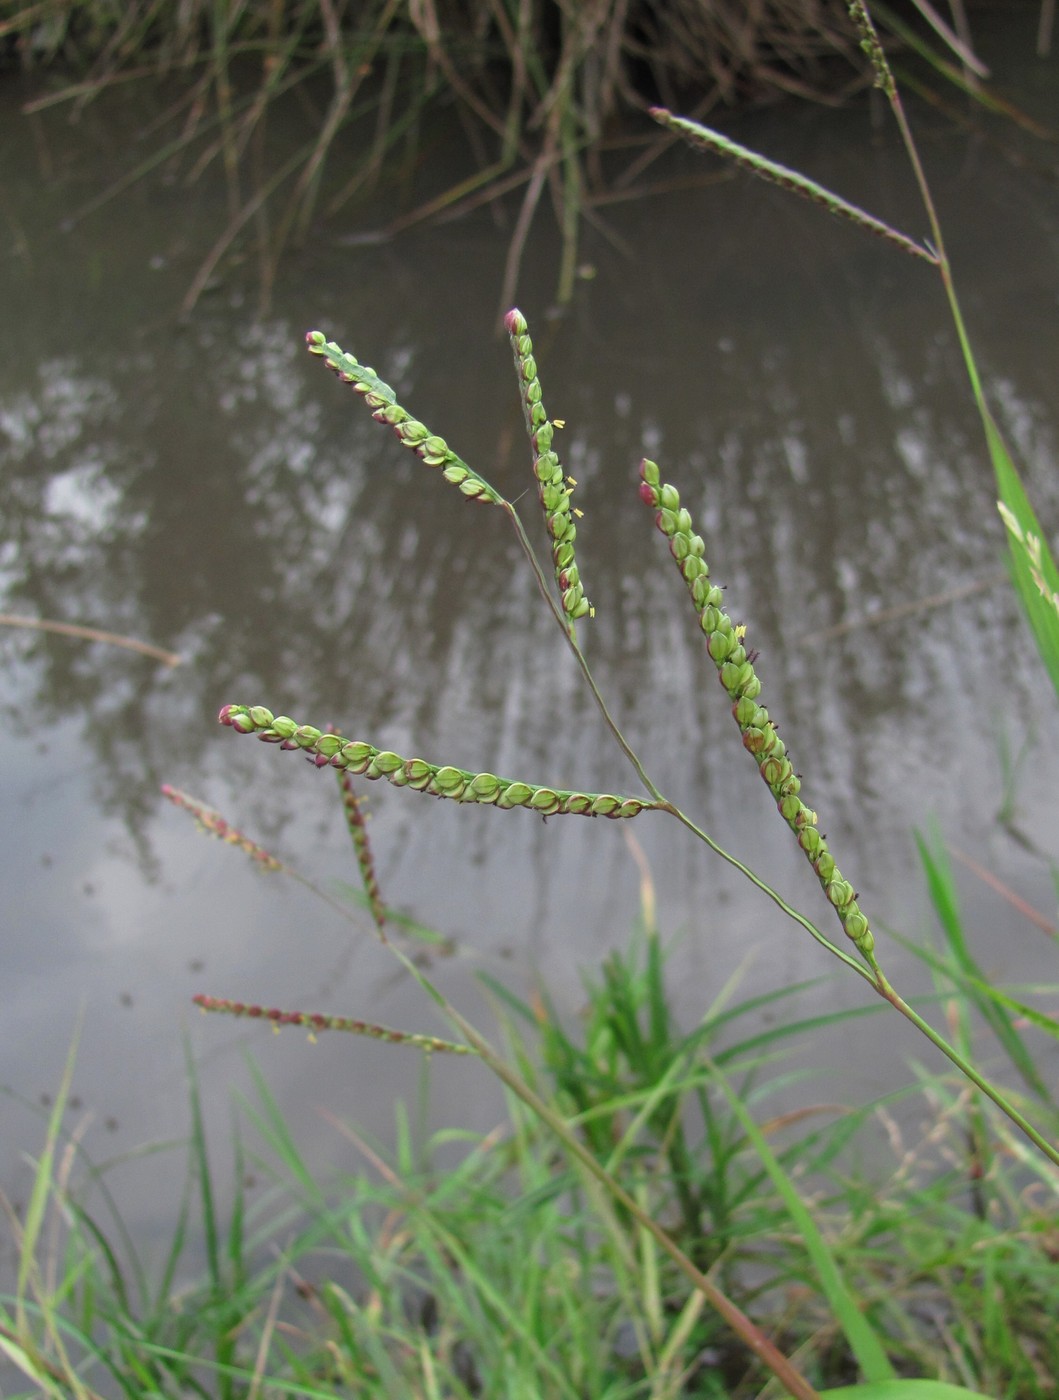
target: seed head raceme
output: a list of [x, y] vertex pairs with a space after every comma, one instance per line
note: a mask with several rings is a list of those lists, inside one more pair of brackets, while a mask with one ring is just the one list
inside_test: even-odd
[[569, 623], [594, 614], [594, 609], [585, 595], [575, 557], [574, 546], [577, 532], [574, 516], [580, 514], [570, 505], [574, 482], [566, 474], [553, 447], [554, 425], [547, 417], [526, 319], [516, 307], [505, 318], [515, 362], [527, 431], [533, 455], [533, 469], [546, 527], [552, 546], [553, 563], [563, 611]]
[[467, 803], [490, 805], [503, 809], [522, 807], [545, 816], [560, 815], [604, 816], [615, 820], [637, 816], [642, 810], [659, 809], [662, 804], [652, 799], [555, 789], [501, 778], [491, 773], [476, 773], [447, 765], [433, 765], [419, 758], [405, 758], [362, 741], [351, 741], [308, 725], [299, 725], [287, 716], [276, 716], [264, 706], [225, 705], [218, 715], [219, 722], [243, 734], [256, 734], [263, 742], [274, 743], [287, 750], [300, 749], [317, 768], [327, 766], [372, 780], [383, 779], [397, 787], [408, 787], [436, 796]]
[[343, 382], [351, 384], [373, 410], [373, 419], [392, 427], [401, 443], [414, 452], [428, 466], [440, 468], [445, 479], [453, 483], [466, 498], [504, 505], [504, 499], [487, 481], [469, 467], [448, 445], [444, 439], [434, 434], [396, 402], [395, 390], [378, 377], [373, 369], [360, 364], [355, 357], [317, 331], [309, 331], [305, 337], [310, 353], [322, 357], [328, 366]]
[[[337, 775], [346, 822], [354, 847], [355, 854], [362, 881], [376, 927], [383, 942], [387, 941], [385, 932], [386, 910], [378, 883], [370, 838], [368, 833], [363, 801], [354, 786], [352, 776], [347, 769], [339, 769]], [[331, 727], [327, 733], [334, 734], [335, 730]]]
[[318, 1032], [334, 1030], [363, 1035], [391, 1043], [408, 1045], [430, 1052], [465, 1054], [475, 1053], [471, 1047], [427, 1035], [405, 1032], [381, 1025], [341, 1016], [287, 1010], [198, 994], [192, 1000], [203, 1012], [215, 1012], [264, 1021], [278, 1031], [285, 1026], [306, 1027], [312, 1040]]
[[761, 683], [754, 666], [754, 655], [744, 647], [745, 626], [734, 624], [722, 607], [723, 591], [711, 580], [703, 538], [694, 532], [690, 513], [681, 506], [677, 489], [661, 481], [658, 464], [644, 458], [640, 467], [640, 498], [655, 511], [656, 526], [665, 537], [697, 611], [708, 652], [731, 703], [731, 712], [739, 727], [742, 740], [774, 798], [780, 814], [796, 836], [847, 936], [870, 963], [873, 959], [874, 938], [851, 885], [842, 876], [817, 825], [817, 815], [800, 800], [801, 783], [767, 710], [760, 703]]
[[[649, 113], [659, 124], [683, 138], [695, 149], [720, 156], [745, 170], [809, 201], [883, 239], [903, 252], [937, 266], [940, 261], [936, 252], [797, 171], [772, 160], [695, 121], [675, 115], [664, 107], [649, 108]], [[862, 45], [875, 67], [877, 82], [892, 97], [893, 82], [882, 50], [863, 4], [863, 0], [856, 0], [849, 10], [859, 24], [857, 10], [861, 11], [864, 23]]]
[[278, 872], [284, 869], [283, 864], [254, 841], [232, 826], [217, 812], [199, 800], [165, 783], [161, 789], [162, 794], [176, 806], [188, 811], [195, 819], [199, 829], [231, 845], [237, 846], [247, 854], [264, 870]]

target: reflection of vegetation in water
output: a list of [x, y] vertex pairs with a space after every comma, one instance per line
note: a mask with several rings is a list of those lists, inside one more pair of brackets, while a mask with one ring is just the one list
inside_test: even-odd
[[[449, 218], [520, 191], [500, 303], [511, 304], [531, 222], [541, 203], [551, 203], [564, 238], [557, 300], [569, 301], [577, 272], [582, 221], [600, 222], [602, 205], [648, 191], [645, 177], [670, 139], [621, 135], [615, 122], [660, 100], [674, 105], [686, 97], [700, 116], [720, 106], [793, 96], [834, 102], [865, 85], [866, 65], [843, 6], [810, 0], [747, 7], [742, 0], [680, 0], [507, 7], [487, 1], [447, 8], [395, 0], [343, 7], [324, 0], [269, 4], [159, 3], [137, 0], [115, 8], [92, 0], [59, 0], [41, 23], [38, 5], [22, 0], [5, 28], [24, 65], [75, 69], [70, 86], [31, 103], [31, 110], [66, 100], [80, 107], [114, 81], [156, 72], [183, 75], [187, 89], [172, 118], [173, 132], [90, 206], [180, 159], [192, 178], [213, 163], [223, 168], [228, 188], [228, 221], [185, 295], [185, 310], [193, 306], [230, 248], [247, 235], [261, 243], [266, 295], [280, 253], [291, 239], [303, 239], [320, 211], [332, 216], [354, 197], [417, 185], [428, 197], [384, 226], [390, 233], [426, 218]], [[430, 171], [440, 109], [448, 104], [459, 113], [456, 141], [466, 146], [465, 172], [446, 188]], [[309, 104], [315, 124], [301, 145], [272, 144], [274, 129], [299, 101]]]
[[[479, 512], [465, 513], [440, 481], [419, 479], [396, 445], [342, 414], [342, 398], [306, 384], [298, 331], [279, 318], [246, 328], [219, 317], [161, 343], [95, 354], [74, 349], [12, 374], [0, 400], [7, 440], [0, 503], [6, 534], [3, 610], [97, 627], [149, 640], [188, 659], [171, 681], [142, 660], [55, 637], [6, 639], [34, 668], [16, 703], [49, 724], [77, 712], [100, 800], [147, 843], [168, 734], [184, 732], [239, 688], [292, 678], [277, 704], [347, 725], [359, 716], [403, 742], [436, 750], [440, 728], [477, 695], [475, 747], [463, 750], [463, 765], [518, 746], [542, 776], [580, 747], [580, 783], [608, 785], [598, 742], [574, 723], [558, 737], [543, 724], [528, 652], [551, 645], [532, 605], [529, 577]], [[878, 604], [899, 573], [909, 599], [988, 573], [968, 524], [993, 510], [988, 480], [963, 468], [971, 446], [957, 403], [945, 398], [937, 344], [902, 345], [902, 314], [828, 324], [835, 396], [818, 413], [817, 324], [809, 321], [815, 289], [787, 291], [792, 342], [777, 344], [764, 322], [720, 309], [711, 333], [731, 340], [721, 354], [705, 346], [717, 392], [702, 403], [679, 364], [703, 333], [697, 305], [670, 308], [671, 361], [637, 362], [607, 309], [544, 347], [553, 375], [570, 379], [557, 406], [570, 420], [557, 438], [588, 512], [591, 573], [604, 595], [623, 601], [594, 620], [606, 685], [634, 726], [649, 726], [657, 675], [677, 676], [694, 665], [689, 638], [655, 622], [664, 613], [665, 583], [651, 575], [629, 586], [643, 538], [636, 500], [612, 476], [665, 426], [665, 457], [686, 464], [688, 504], [706, 524], [726, 519], [733, 543], [724, 571], [754, 602], [754, 629], [773, 685], [800, 691], [813, 654], [806, 638]], [[898, 619], [834, 668], [828, 724], [901, 722], [925, 690], [943, 691], [974, 733], [974, 638], [1002, 604], [995, 595], [924, 624], [935, 646], [910, 648]], [[474, 351], [475, 317], [446, 335], [416, 324], [385, 328], [375, 303], [355, 301], [349, 315], [379, 328], [371, 356], [436, 418], [447, 403], [476, 405], [475, 383], [504, 373], [504, 353]], [[512, 497], [529, 486], [510, 450], [519, 407], [489, 407], [471, 412], [452, 445], [474, 461], [499, 462]], [[712, 791], [708, 715], [675, 721], [694, 763], [685, 780]], [[803, 745], [819, 746], [819, 716], [796, 715]], [[841, 790], [846, 756], [832, 748], [825, 779]], [[198, 759], [189, 752], [181, 783], [198, 786]], [[867, 352], [875, 369], [856, 376], [845, 367]], [[409, 509], [409, 490], [430, 514], [431, 530]], [[451, 689], [455, 710], [444, 720], [437, 692]], [[663, 283], [659, 271], [644, 281], [649, 304]], [[501, 587], [482, 590], [483, 573], [502, 574]], [[637, 406], [637, 412], [611, 413], [613, 401]], [[806, 547], [826, 534], [828, 550]]]

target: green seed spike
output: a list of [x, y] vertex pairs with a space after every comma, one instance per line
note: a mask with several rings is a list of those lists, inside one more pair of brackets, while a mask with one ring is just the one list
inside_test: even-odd
[[851, 0], [848, 7], [850, 16], [861, 35], [861, 48], [869, 58], [875, 74], [875, 86], [883, 91], [887, 98], [892, 101], [896, 95], [896, 85], [895, 80], [876, 30], [863, 0]]
[[505, 506], [506, 500], [485, 479], [475, 472], [451, 449], [443, 438], [433, 434], [397, 403], [394, 390], [378, 378], [374, 370], [359, 363], [355, 357], [317, 331], [311, 331], [305, 336], [309, 352], [323, 358], [325, 362], [342, 381], [351, 384], [373, 410], [373, 419], [392, 427], [402, 444], [414, 452], [428, 466], [441, 468], [443, 477], [455, 484], [462, 495], [468, 498]]
[[[385, 931], [386, 909], [380, 893], [362, 799], [354, 788], [352, 777], [346, 769], [340, 769], [337, 774], [343, 807], [348, 829], [353, 843], [356, 859], [373, 918], [382, 941], [387, 942]], [[332, 727], [328, 732], [332, 737], [338, 737]]]
[[204, 1012], [214, 1012], [262, 1020], [272, 1025], [274, 1030], [287, 1026], [299, 1026], [308, 1030], [310, 1040], [314, 1040], [318, 1032], [332, 1030], [358, 1034], [390, 1043], [407, 1045], [431, 1053], [474, 1054], [472, 1047], [417, 1033], [405, 1032], [377, 1024], [340, 1016], [284, 1010], [199, 994], [193, 997], [193, 1001]]
[[541, 400], [542, 395], [527, 320], [515, 307], [505, 317], [521, 392], [524, 417], [534, 459], [533, 468], [538, 485], [538, 497], [545, 516], [546, 528], [551, 539], [556, 579], [564, 614], [570, 627], [577, 618], [594, 616], [594, 608], [585, 596], [574, 557], [576, 529], [573, 516], [581, 513], [571, 507], [571, 498], [576, 482], [566, 474], [557, 454], [553, 451], [554, 425], [548, 419]]
[[796, 171], [768, 159], [753, 151], [694, 121], [676, 116], [664, 108], [651, 108], [650, 115], [661, 125], [681, 136], [696, 149], [716, 154], [728, 159], [745, 170], [821, 206], [829, 212], [852, 222], [909, 254], [938, 266], [938, 257], [926, 247]]
[[655, 511], [656, 526], [668, 540], [670, 551], [682, 574], [699, 617], [708, 652], [732, 704], [730, 710], [739, 727], [744, 747], [754, 758], [784, 820], [796, 836], [844, 930], [868, 962], [874, 966], [874, 939], [867, 920], [857, 905], [853, 887], [842, 876], [816, 824], [816, 814], [803, 803], [799, 794], [801, 784], [766, 708], [757, 701], [762, 685], [743, 643], [744, 631], [719, 606], [722, 596], [717, 586], [708, 584], [709, 574], [702, 538], [693, 532], [690, 514], [682, 507], [675, 487], [661, 481], [657, 464], [644, 458], [640, 467], [640, 498]]
[[289, 750], [300, 749], [318, 767], [330, 766], [350, 775], [361, 775], [370, 780], [384, 779], [398, 787], [408, 786], [438, 797], [507, 809], [521, 806], [545, 816], [584, 815], [621, 819], [633, 817], [645, 810], [657, 810], [665, 804], [652, 799], [555, 789], [504, 779], [490, 773], [475, 773], [448, 765], [436, 766], [418, 758], [407, 759], [361, 741], [350, 741], [334, 733], [324, 733], [312, 726], [298, 724], [287, 716], [276, 716], [264, 706], [229, 705], [220, 710], [219, 722], [243, 734], [257, 734], [260, 739]]

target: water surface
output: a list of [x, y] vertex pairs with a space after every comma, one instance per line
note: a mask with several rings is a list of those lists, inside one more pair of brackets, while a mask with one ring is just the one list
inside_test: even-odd
[[[97, 1160], [187, 1130], [181, 1035], [188, 1034], [219, 1128], [249, 1046], [314, 1164], [350, 1157], [316, 1105], [389, 1134], [395, 1099], [413, 1096], [420, 1065], [414, 1052], [334, 1037], [318, 1044], [191, 1012], [195, 991], [439, 1030], [436, 1016], [356, 914], [353, 925], [295, 884], [200, 836], [158, 793], [166, 781], [198, 796], [326, 888], [356, 879], [331, 775], [216, 725], [222, 702], [258, 703], [403, 753], [554, 785], [636, 793], [639, 783], [606, 733], [500, 513], [468, 503], [397, 444], [303, 347], [305, 329], [319, 326], [394, 383], [401, 401], [512, 499], [544, 552], [508, 349], [492, 332], [508, 234], [484, 217], [375, 247], [349, 244], [358, 226], [329, 228], [282, 271], [269, 311], [256, 315], [253, 268], [239, 268], [181, 325], [173, 314], [222, 213], [223, 191], [142, 183], [64, 234], [61, 220], [128, 166], [129, 98], [96, 105], [72, 128], [54, 114], [25, 122], [14, 88], [3, 95], [6, 336], [0, 405], [2, 610], [105, 627], [181, 653], [176, 670], [107, 646], [2, 630], [4, 974], [5, 1185], [25, 1192], [20, 1154], [41, 1140], [33, 1107], [54, 1090], [80, 1016], [76, 1092]], [[912, 958], [885, 942], [888, 925], [922, 942], [931, 926], [911, 833], [925, 820], [1048, 912], [1056, 844], [1056, 707], [1003, 578], [1004, 543], [990, 470], [940, 288], [930, 270], [743, 176], [704, 189], [603, 211], [618, 240], [587, 236], [585, 279], [565, 319], [548, 315], [559, 249], [546, 219], [534, 229], [520, 292], [568, 470], [579, 481], [581, 572], [598, 613], [580, 639], [617, 720], [662, 790], [838, 939], [817, 886], [744, 754], [675, 570], [635, 491], [638, 458], [653, 455], [692, 509], [733, 615], [747, 624], [771, 707], [841, 864], [879, 928], [885, 967], [913, 988], [927, 985]], [[539, 972], [568, 1016], [580, 1005], [579, 972], [626, 942], [638, 918], [639, 875], [620, 825], [435, 803], [378, 784], [370, 789], [371, 831], [386, 898], [455, 939], [461, 955], [434, 962], [432, 976], [462, 1007], [482, 1008], [473, 973], [483, 967], [525, 989]], [[1059, 361], [1059, 200], [1052, 153], [1005, 126], [962, 132], [916, 112], [974, 339], [1000, 420], [1021, 457], [1042, 520], [1056, 521], [1055, 367]], [[690, 1023], [736, 978], [741, 993], [832, 977], [797, 1002], [798, 1013], [864, 1002], [866, 991], [749, 885], [663, 817], [647, 813], [632, 827], [651, 865], [679, 1011]], [[736, 120], [731, 132], [923, 237], [926, 227], [901, 153], [867, 100], [839, 113], [785, 109]], [[892, 1089], [927, 1047], [881, 1016], [816, 1041], [802, 1062], [840, 1061], [855, 1097]], [[1053, 949], [971, 874], [960, 884], [982, 964], [1006, 980], [1050, 977]], [[481, 1069], [463, 1061], [433, 1067], [432, 1121], [486, 1127], [497, 1110]], [[131, 1220], [164, 1233], [179, 1162], [117, 1174]], [[1059, 109], [1020, 40], [996, 59], [1040, 120], [1059, 123]]]

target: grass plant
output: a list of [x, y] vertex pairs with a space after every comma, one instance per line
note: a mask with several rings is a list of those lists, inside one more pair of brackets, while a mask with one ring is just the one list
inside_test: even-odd
[[[802, 795], [803, 782], [766, 706], [744, 625], [733, 620], [690, 515], [655, 462], [641, 462], [638, 486], [686, 586], [708, 655], [745, 748], [814, 873], [843, 939], [836, 941], [729, 853], [656, 786], [606, 706], [577, 636], [593, 619], [576, 555], [574, 487], [558, 459], [526, 319], [515, 309], [506, 316], [552, 569], [544, 570], [514, 505], [406, 409], [379, 375], [317, 331], [307, 346], [362, 397], [375, 418], [467, 500], [500, 509], [514, 529], [538, 588], [643, 793], [591, 793], [403, 756], [248, 704], [225, 704], [220, 723], [336, 771], [375, 930], [453, 1028], [455, 1041], [355, 1020], [199, 997], [203, 1009], [318, 1030], [337, 1030], [477, 1057], [507, 1091], [507, 1122], [442, 1171], [401, 1125], [390, 1157], [343, 1128], [375, 1170], [326, 1192], [313, 1177], [262, 1083], [255, 1123], [283, 1174], [261, 1224], [240, 1193], [222, 1235], [196, 1091], [192, 1089], [191, 1167], [207, 1260], [202, 1281], [186, 1299], [158, 1293], [133, 1308], [116, 1252], [58, 1168], [63, 1114], [53, 1113], [22, 1233], [22, 1270], [0, 1323], [0, 1341], [10, 1360], [46, 1394], [352, 1395], [624, 1397], [793, 1395], [798, 1400], [936, 1400], [974, 1394], [1023, 1399], [1050, 1394], [1059, 1362], [1054, 1332], [1059, 1107], [1023, 1036], [1026, 1024], [1057, 1036], [1055, 1020], [990, 984], [973, 956], [942, 849], [924, 837], [919, 851], [945, 940], [940, 954], [922, 950], [949, 1018], [947, 1035], [900, 994], [882, 969], [883, 946]], [[674, 821], [749, 880], [879, 998], [916, 1027], [951, 1066], [922, 1070], [916, 1087], [850, 1113], [815, 1105], [801, 1114], [764, 1116], [792, 1075], [782, 1052], [791, 1037], [820, 1028], [828, 1017], [761, 1031], [751, 1019], [767, 1000], [778, 1009], [789, 991], [735, 1003], [730, 988], [688, 1034], [676, 1027], [667, 1002], [650, 879], [643, 877], [640, 939], [586, 984], [587, 1012], [577, 1035], [565, 1028], [544, 995], [531, 1005], [491, 979], [506, 1048], [499, 1050], [445, 999], [412, 956], [379, 888], [353, 782], [363, 776], [446, 799], [562, 817]], [[863, 0], [849, 14], [903, 137], [932, 229], [931, 245], [919, 245], [814, 182], [663, 108], [652, 113], [663, 126], [869, 229], [936, 269], [949, 304], [994, 469], [1018, 595], [1049, 670], [1059, 657], [1059, 575], [989, 407], [963, 323], [939, 222], [888, 61]], [[170, 791], [207, 829], [268, 869], [278, 863], [222, 818]], [[913, 1092], [927, 1107], [929, 1127], [910, 1147], [894, 1112]], [[1015, 1078], [976, 1066], [978, 1025], [984, 1024]], [[49, 1268], [39, 1265], [46, 1210], [65, 1215]], [[881, 1125], [893, 1174], [850, 1169], [858, 1150], [877, 1165]], [[171, 1285], [187, 1231], [183, 1216], [164, 1274]], [[265, 1263], [260, 1250], [287, 1238]]]

